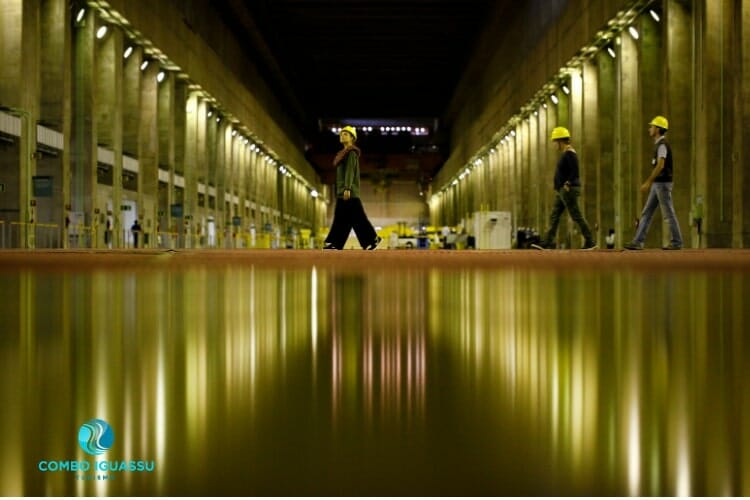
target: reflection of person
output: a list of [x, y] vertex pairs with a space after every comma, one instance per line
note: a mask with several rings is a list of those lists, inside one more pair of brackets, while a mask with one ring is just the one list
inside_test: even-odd
[[671, 148], [666, 140], [665, 135], [669, 127], [667, 119], [662, 116], [656, 116], [649, 124], [649, 135], [655, 140], [655, 149], [652, 161], [653, 169], [650, 176], [640, 187], [641, 192], [648, 192], [648, 196], [638, 223], [635, 235], [632, 241], [623, 247], [629, 250], [642, 250], [654, 212], [659, 205], [663, 218], [667, 221], [670, 233], [670, 243], [662, 249], [667, 250], [678, 250], [682, 248], [683, 241], [678, 221], [675, 212], [672, 199], [673, 175], [673, 164]]
[[360, 198], [360, 180], [359, 159], [361, 151], [354, 143], [357, 137], [355, 128], [350, 126], [344, 126], [340, 133], [340, 141], [344, 147], [336, 154], [333, 164], [336, 168], [336, 194], [337, 198], [332, 225], [326, 238], [324, 249], [343, 249], [352, 227], [363, 249], [374, 250], [381, 241], [365, 213]]
[[138, 248], [139, 244], [138, 246], [139, 235], [142, 229], [137, 219], [136, 219], [131, 227], [131, 230], [133, 234], [134, 248]]
[[556, 149], [561, 153], [555, 172], [554, 181], [555, 198], [550, 218], [550, 226], [543, 240], [538, 244], [532, 244], [536, 248], [555, 248], [554, 241], [562, 213], [567, 209], [571, 217], [578, 225], [584, 238], [583, 250], [591, 250], [597, 246], [590, 228], [579, 208], [578, 202], [581, 192], [581, 184], [579, 176], [579, 166], [577, 154], [570, 143], [570, 132], [564, 127], [555, 127], [552, 132], [551, 139], [555, 144]]

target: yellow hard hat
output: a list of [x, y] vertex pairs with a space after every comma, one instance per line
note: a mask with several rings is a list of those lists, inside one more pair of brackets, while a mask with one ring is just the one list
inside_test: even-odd
[[351, 134], [356, 141], [357, 137], [357, 133], [355, 128], [351, 126], [344, 126], [343, 128], [342, 126], [341, 132], [343, 132], [345, 131]]
[[567, 128], [563, 127], [555, 127], [552, 131], [551, 136], [551, 140], [554, 141], [554, 140], [570, 138], [571, 137], [570, 133]]
[[661, 116], [656, 116], [649, 124], [663, 129], [666, 130], [669, 128], [668, 121], [665, 117]]

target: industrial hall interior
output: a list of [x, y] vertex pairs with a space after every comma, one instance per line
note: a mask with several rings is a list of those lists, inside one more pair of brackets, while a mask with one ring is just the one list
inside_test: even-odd
[[0, 0], [0, 379], [0, 496], [496, 497], [750, 496], [750, 176], [743, 167], [750, 158], [750, 0]]
[[[479, 249], [516, 246], [527, 232], [544, 233], [553, 201], [552, 188], [556, 154], [549, 137], [554, 126], [567, 127], [580, 162], [581, 208], [600, 245], [620, 248], [630, 241], [646, 198], [638, 188], [650, 175], [653, 144], [647, 126], [656, 115], [668, 119], [667, 139], [673, 156], [673, 206], [686, 248], [740, 248], [748, 245], [748, 176], [742, 173], [747, 144], [746, 1], [599, 1], [431, 2], [372, 7], [392, 20], [381, 25], [367, 24], [365, 10], [355, 2], [312, 4], [301, 2], [206, 2], [198, 0], [85, 2], [4, 0], [0, 12], [3, 36], [0, 51], [0, 245], [11, 248], [321, 248], [335, 205], [333, 157], [339, 148], [338, 131], [346, 125], [356, 127], [361, 151], [362, 203], [383, 240], [381, 248], [444, 244], [450, 232], [467, 234]], [[560, 247], [579, 246], [578, 226], [561, 224]], [[645, 246], [660, 246], [670, 235], [656, 219]], [[500, 237], [482, 237], [483, 227], [497, 219]], [[409, 24], [418, 35], [409, 38]]]

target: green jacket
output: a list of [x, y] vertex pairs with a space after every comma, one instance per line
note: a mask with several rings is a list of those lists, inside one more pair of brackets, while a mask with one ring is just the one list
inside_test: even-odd
[[360, 150], [354, 146], [351, 150], [346, 153], [344, 157], [336, 166], [336, 194], [337, 198], [342, 198], [345, 189], [350, 189], [352, 198], [360, 198], [360, 175], [359, 160]]

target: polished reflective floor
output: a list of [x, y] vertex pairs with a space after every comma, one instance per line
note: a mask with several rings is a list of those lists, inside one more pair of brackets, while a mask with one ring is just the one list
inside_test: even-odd
[[[750, 495], [750, 339], [750, 273], [733, 271], [635, 271], [631, 269], [564, 272], [526, 268], [379, 268], [368, 271], [322, 267], [208, 266], [194, 265], [171, 269], [4, 270], [0, 274], [0, 402], [0, 428], [4, 429], [0, 458], [0, 495]], [[106, 422], [115, 435], [100, 455], [87, 454], [79, 442], [82, 425], [96, 418]]]

